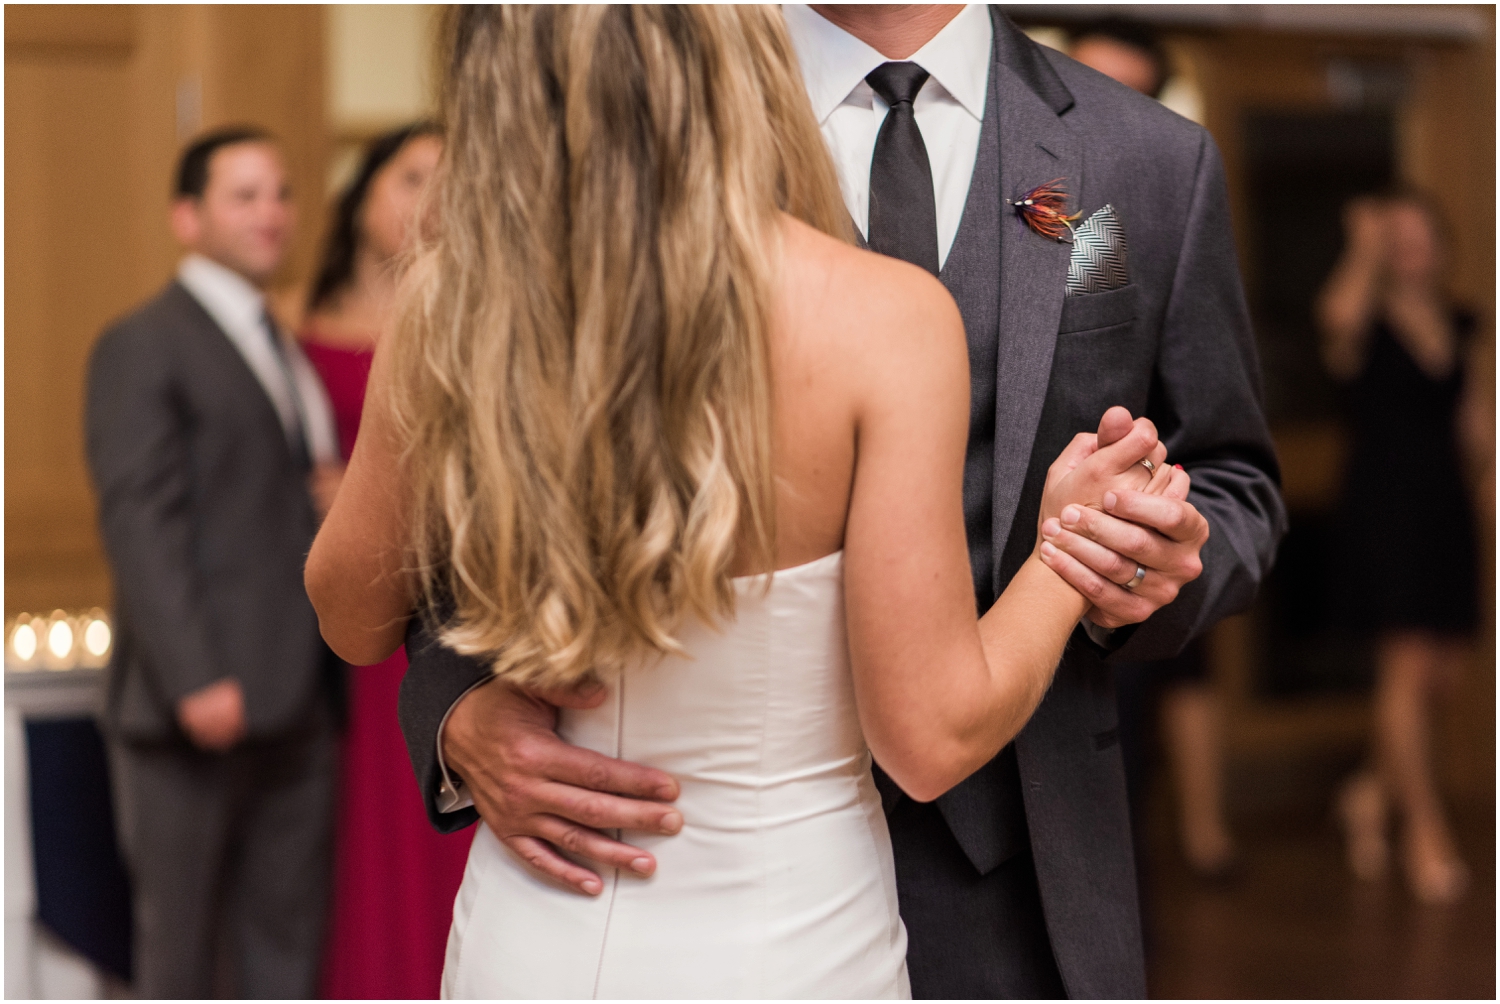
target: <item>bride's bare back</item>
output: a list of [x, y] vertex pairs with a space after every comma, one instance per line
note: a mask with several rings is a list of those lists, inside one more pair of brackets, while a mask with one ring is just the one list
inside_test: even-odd
[[[961, 318], [946, 290], [918, 268], [837, 241], [789, 217], [784, 217], [782, 260], [776, 283], [770, 350], [773, 381], [773, 433], [777, 515], [776, 565], [783, 568], [805, 563], [844, 547], [862, 427], [902, 399], [925, 412], [926, 429], [916, 456], [905, 457], [910, 475], [919, 475], [925, 463], [949, 476], [952, 500], [959, 505], [961, 469], [968, 418], [968, 365]], [[734, 574], [764, 571], [740, 562]], [[963, 547], [962, 525], [958, 525], [958, 546]]]

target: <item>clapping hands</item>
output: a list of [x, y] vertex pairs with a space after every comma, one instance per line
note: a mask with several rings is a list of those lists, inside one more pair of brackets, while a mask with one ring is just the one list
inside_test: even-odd
[[1379, 268], [1385, 257], [1388, 244], [1389, 229], [1387, 205], [1380, 199], [1368, 196], [1352, 199], [1346, 206], [1343, 213], [1343, 221], [1346, 237], [1345, 253]]

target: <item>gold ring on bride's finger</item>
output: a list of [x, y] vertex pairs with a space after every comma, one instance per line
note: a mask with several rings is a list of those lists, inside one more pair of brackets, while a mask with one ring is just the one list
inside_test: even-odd
[[1143, 458], [1138, 462], [1144, 466], [1153, 477], [1157, 466], [1148, 459]]
[[1123, 584], [1123, 588], [1130, 590], [1134, 590], [1144, 579], [1146, 575], [1146, 569], [1138, 564], [1135, 574], [1130, 580]]

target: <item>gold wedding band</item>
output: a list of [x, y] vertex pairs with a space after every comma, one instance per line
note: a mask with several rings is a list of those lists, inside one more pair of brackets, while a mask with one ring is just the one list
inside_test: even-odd
[[1156, 467], [1149, 459], [1143, 459], [1138, 462], [1144, 466], [1153, 477]]

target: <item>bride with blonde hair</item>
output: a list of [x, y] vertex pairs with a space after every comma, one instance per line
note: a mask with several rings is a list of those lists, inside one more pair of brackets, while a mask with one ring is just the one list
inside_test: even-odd
[[[976, 616], [961, 504], [969, 384], [963, 324], [947, 291], [922, 269], [855, 248], [832, 164], [812, 116], [780, 13], [774, 7], [467, 7], [453, 17], [445, 96], [446, 145], [432, 198], [434, 234], [408, 272], [400, 318], [375, 360], [362, 434], [337, 499], [308, 560], [307, 583], [329, 644], [352, 663], [376, 661], [400, 644], [411, 616], [431, 617], [447, 646], [488, 660], [503, 683], [524, 688], [605, 687], [609, 697], [594, 710], [564, 712], [559, 730], [572, 743], [661, 768], [680, 782], [681, 831], [639, 839], [656, 866], [612, 873], [592, 898], [550, 884], [481, 827], [455, 907], [443, 987], [449, 997], [909, 997], [888, 831], [870, 772], [871, 754], [912, 798], [932, 800], [992, 758], [1030, 717], [1087, 602], [1050, 569], [1041, 544], [982, 620]], [[1186, 492], [1148, 421], [1108, 447], [1080, 434], [1049, 471], [1041, 520], [1118, 488]]]

